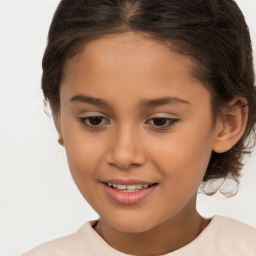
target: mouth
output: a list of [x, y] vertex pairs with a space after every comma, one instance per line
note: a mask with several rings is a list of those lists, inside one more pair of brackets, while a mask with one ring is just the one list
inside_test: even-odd
[[113, 189], [120, 192], [130, 192], [128, 193], [136, 192], [141, 190], [150, 188], [150, 187], [158, 185], [156, 184], [158, 183], [146, 184], [134, 184], [128, 185], [122, 184], [118, 184], [107, 182], [103, 182], [104, 184]]
[[111, 181], [107, 181], [101, 182], [103, 186], [103, 189], [106, 195], [111, 201], [121, 205], [134, 205], [139, 203], [143, 201], [151, 195], [152, 195], [155, 190], [156, 186], [157, 188], [158, 183], [149, 183], [137, 181], [130, 181], [115, 180]]

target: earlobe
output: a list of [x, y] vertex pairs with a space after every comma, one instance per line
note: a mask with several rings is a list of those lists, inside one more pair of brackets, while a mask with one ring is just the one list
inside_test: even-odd
[[59, 137], [58, 139], [58, 143], [62, 146], [64, 146], [64, 142], [61, 129], [60, 120], [59, 114], [57, 110], [59, 108], [54, 103], [50, 101], [50, 103], [49, 101], [50, 106], [53, 116], [55, 127], [57, 131]]
[[58, 139], [58, 143], [62, 146], [64, 146], [64, 142], [60, 126], [59, 120], [55, 120], [55, 125], [59, 138]]
[[64, 146], [64, 142], [62, 137], [60, 136], [59, 135], [58, 142], [61, 146]]
[[229, 150], [239, 141], [243, 134], [245, 130], [247, 122], [248, 116], [248, 103], [246, 99], [242, 97], [237, 96], [230, 102], [227, 108], [224, 112], [224, 116], [220, 122], [220, 127], [217, 131], [216, 137], [213, 146], [213, 151], [217, 153], [221, 153], [225, 152]]

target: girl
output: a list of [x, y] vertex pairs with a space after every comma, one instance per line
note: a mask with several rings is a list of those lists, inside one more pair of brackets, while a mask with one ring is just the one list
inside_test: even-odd
[[48, 43], [43, 60], [42, 88], [46, 99], [50, 104], [59, 138], [59, 143], [65, 147], [72, 176], [80, 192], [100, 216], [99, 220], [88, 222], [74, 234], [47, 243], [29, 252], [25, 256], [48, 255], [52, 256], [85, 255], [152, 255], [193, 256], [256, 255], [256, 229], [228, 217], [216, 216], [207, 220], [196, 211], [197, 192], [200, 184], [207, 195], [213, 194], [219, 189], [208, 185], [220, 180], [232, 179], [238, 183], [244, 154], [248, 149], [248, 140], [253, 133], [256, 116], [256, 107], [251, 44], [248, 29], [241, 11], [233, 0], [62, 0], [54, 16], [49, 33]]

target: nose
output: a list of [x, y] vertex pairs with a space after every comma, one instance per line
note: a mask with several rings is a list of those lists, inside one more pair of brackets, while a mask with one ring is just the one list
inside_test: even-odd
[[113, 136], [111, 139], [110, 148], [107, 155], [107, 160], [108, 164], [117, 166], [120, 169], [126, 169], [130, 168], [131, 165], [139, 166], [144, 164], [146, 160], [145, 149], [144, 150], [139, 137], [139, 134], [134, 132], [131, 128], [127, 127], [123, 127], [123, 129], [119, 129]]

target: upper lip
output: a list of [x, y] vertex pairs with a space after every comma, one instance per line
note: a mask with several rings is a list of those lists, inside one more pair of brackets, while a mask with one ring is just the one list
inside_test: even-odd
[[142, 185], [147, 184], [151, 184], [149, 185], [156, 183], [154, 182], [149, 182], [136, 179], [112, 179], [108, 180], [104, 180], [101, 182], [106, 183], [116, 184], [123, 185], [133, 185], [140, 184]]

